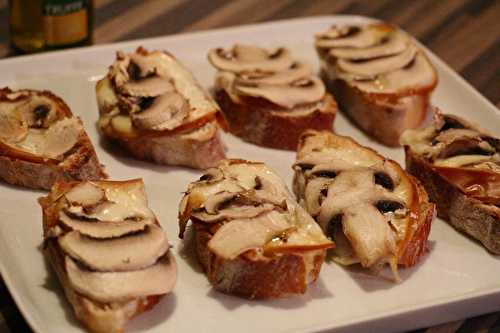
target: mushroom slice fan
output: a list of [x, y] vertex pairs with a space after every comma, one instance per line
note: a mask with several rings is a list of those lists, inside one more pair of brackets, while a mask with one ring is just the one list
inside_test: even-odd
[[44, 217], [44, 252], [56, 272], [77, 317], [93, 332], [122, 332], [125, 324], [132, 317], [152, 307], [165, 295], [172, 291], [176, 281], [176, 263], [170, 250], [170, 245], [165, 233], [160, 226], [153, 213], [148, 207], [142, 180], [106, 181], [57, 183], [48, 196], [40, 199]]
[[321, 72], [326, 83], [338, 101], [342, 110], [363, 130], [379, 142], [390, 146], [398, 146], [400, 136], [404, 130], [419, 127], [424, 121], [429, 110], [429, 100], [438, 80], [436, 71], [424, 52], [409, 35], [397, 28], [385, 23], [380, 22], [358, 26], [333, 26], [325, 32], [317, 35], [315, 44], [321, 63]]
[[374, 151], [360, 145], [350, 138], [336, 135], [327, 132], [307, 131], [302, 135], [297, 156], [297, 160], [293, 167], [295, 172], [293, 188], [300, 202], [319, 224], [324, 231], [337, 245], [333, 252], [335, 261], [343, 265], [359, 264], [376, 272], [380, 271], [385, 264], [390, 264], [395, 280], [399, 280], [398, 265], [413, 266], [425, 252], [427, 239], [434, 213], [434, 207], [428, 200], [426, 193], [418, 181], [404, 172], [396, 162], [385, 158]]
[[149, 160], [161, 164], [180, 165], [203, 169], [214, 165], [224, 157], [224, 147], [219, 137], [219, 127], [225, 127], [225, 123], [217, 105], [184, 65], [168, 52], [156, 51], [149, 51], [139, 47], [134, 53], [119, 52], [107, 75], [97, 83], [96, 90], [100, 116], [98, 124], [102, 134], [125, 147], [136, 158]]
[[215, 95], [216, 99], [229, 122], [230, 131], [245, 140], [255, 144], [274, 148], [295, 150], [300, 132], [309, 128], [331, 130], [336, 111], [336, 104], [330, 94], [326, 93], [325, 84], [314, 74], [310, 64], [294, 59], [287, 48], [266, 49], [251, 45], [237, 44], [228, 50], [219, 48], [210, 50], [208, 54], [208, 60], [218, 71], [215, 78]]

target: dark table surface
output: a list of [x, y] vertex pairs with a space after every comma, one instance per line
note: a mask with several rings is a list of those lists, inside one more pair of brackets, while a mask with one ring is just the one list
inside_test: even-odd
[[[326, 0], [322, 1], [304, 0], [295, 1], [279, 0], [194, 0], [96, 0], [94, 40], [96, 44], [164, 35], [297, 17], [334, 14], [355, 14], [373, 17], [397, 24], [417, 38], [454, 69], [495, 105], [500, 107], [500, 0], [449, 0], [445, 1], [425, 0]], [[487, 333], [500, 332], [500, 313], [493, 313], [419, 330], [415, 332], [436, 333]], [[0, 277], [0, 332], [31, 332], [11, 298]], [[8, 8], [6, 0], [0, 0], [0, 57], [16, 56], [9, 48], [8, 35]]]

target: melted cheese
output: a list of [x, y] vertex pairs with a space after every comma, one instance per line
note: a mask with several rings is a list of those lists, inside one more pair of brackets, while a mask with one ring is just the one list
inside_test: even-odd
[[[243, 163], [227, 160], [218, 167], [223, 178], [207, 183], [203, 181], [191, 184], [187, 193], [180, 204], [181, 232], [188, 217], [196, 217], [197, 221], [208, 223], [213, 223], [208, 211], [199, 211], [193, 212], [194, 209], [201, 208], [212, 211], [217, 206], [216, 199], [233, 198], [229, 193], [237, 193], [244, 196], [250, 195], [257, 200], [263, 200], [260, 204], [250, 200], [247, 196], [247, 207], [243, 201], [242, 206], [229, 207], [214, 213], [217, 222], [221, 222], [219, 216], [225, 216], [226, 220], [217, 230], [209, 243], [209, 248], [220, 257], [233, 259], [249, 249], [272, 251], [279, 250], [290, 246], [326, 248], [332, 245], [315, 222], [295, 201], [281, 179], [262, 163]], [[267, 204], [272, 210], [264, 210], [258, 215], [253, 214], [245, 216], [247, 210], [252, 211], [258, 208], [264, 208]], [[223, 214], [234, 210], [239, 214]]]

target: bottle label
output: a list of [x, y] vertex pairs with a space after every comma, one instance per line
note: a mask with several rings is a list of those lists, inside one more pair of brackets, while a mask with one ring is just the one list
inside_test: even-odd
[[54, 46], [71, 45], [86, 39], [89, 35], [88, 18], [88, 0], [43, 0], [43, 20], [45, 40], [48, 46]]

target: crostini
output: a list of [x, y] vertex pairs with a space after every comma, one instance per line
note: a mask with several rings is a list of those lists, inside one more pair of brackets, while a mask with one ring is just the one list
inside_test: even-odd
[[283, 297], [306, 292], [308, 285], [317, 279], [328, 248], [333, 247], [333, 243], [325, 237], [321, 229], [302, 207], [297, 204], [281, 179], [263, 163], [240, 160], [224, 160], [217, 167], [208, 169], [200, 179], [190, 184], [180, 204], [179, 213], [180, 237], [183, 238], [188, 220], [192, 221], [197, 256], [211, 283], [216, 290], [249, 298], [263, 299]]
[[292, 59], [289, 49], [281, 48], [270, 50], [248, 45], [236, 44], [232, 49], [224, 50], [219, 48], [211, 50], [208, 55], [209, 62], [218, 70], [216, 75], [214, 91], [215, 97], [228, 121], [230, 132], [246, 141], [262, 146], [280, 149], [296, 150], [299, 135], [307, 129], [333, 130], [333, 123], [337, 109], [336, 101], [328, 94], [322, 81], [313, 73], [310, 64]]
[[399, 280], [398, 265], [407, 267], [414, 265], [426, 251], [426, 246], [435, 210], [424, 189], [416, 179], [406, 173], [395, 161], [385, 158], [373, 150], [360, 145], [351, 138], [326, 132], [308, 131], [301, 137], [297, 154], [297, 160], [293, 167], [295, 172], [293, 184], [293, 189], [299, 201], [315, 219], [326, 233], [336, 244], [333, 254], [334, 260], [343, 265], [359, 264], [376, 272], [388, 263], [392, 270], [395, 280]]
[[42, 207], [44, 238], [43, 251], [54, 270], [77, 317], [91, 332], [104, 333], [122, 332], [129, 319], [152, 308], [166, 294], [171, 292], [176, 282], [176, 264], [166, 236], [153, 213], [148, 207], [143, 182], [139, 179], [125, 181], [57, 182], [48, 196], [38, 199]]
[[98, 126], [105, 137], [120, 144], [136, 159], [149, 160], [159, 164], [176, 165], [202, 169], [216, 165], [225, 155], [225, 148], [220, 137], [220, 128], [225, 126], [225, 121], [217, 105], [186, 68], [170, 53], [163, 51], [149, 51], [139, 47], [136, 52], [128, 54], [118, 51], [115, 63], [110, 67], [107, 75], [97, 83], [96, 92], [100, 115]]
[[376, 140], [388, 146], [399, 146], [399, 137], [405, 130], [420, 127], [429, 111], [429, 103], [431, 94], [438, 82], [437, 72], [423, 51], [408, 34], [393, 26], [383, 23], [374, 23], [360, 26], [334, 26], [325, 32], [317, 35], [315, 45], [320, 58], [322, 75], [339, 104], [342, 111], [361, 129]]
[[419, 179], [426, 188], [431, 200], [436, 203], [438, 216], [449, 222], [452, 226], [479, 241], [490, 251], [495, 254], [500, 254], [500, 139], [480, 129], [476, 126], [461, 118], [453, 115], [436, 112], [433, 123], [428, 127], [418, 130], [409, 130], [403, 134], [401, 141], [405, 149], [407, 171]]
[[14, 91], [8, 88], [2, 88], [0, 92], [0, 178], [8, 183], [36, 189], [42, 189], [49, 190], [56, 181], [85, 180], [95, 180], [107, 177], [98, 159], [96, 153], [80, 119], [72, 114], [67, 104], [60, 98], [48, 91], [24, 90]]

